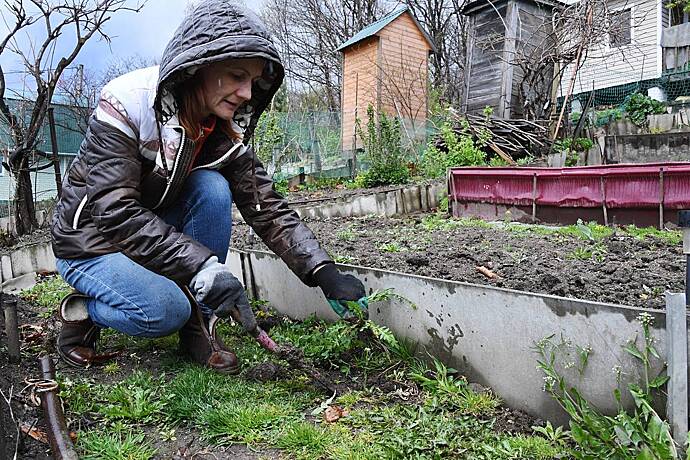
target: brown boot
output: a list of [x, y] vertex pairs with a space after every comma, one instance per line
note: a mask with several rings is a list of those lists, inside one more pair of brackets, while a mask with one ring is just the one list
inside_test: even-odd
[[89, 319], [86, 303], [89, 297], [78, 292], [74, 292], [65, 297], [62, 301], [60, 306], [59, 315], [63, 325], [57, 340], [57, 352], [69, 365], [80, 368], [84, 368], [92, 365], [104, 363], [118, 355], [114, 352], [100, 354], [96, 353], [96, 343], [100, 334], [100, 329]]
[[194, 361], [221, 373], [230, 374], [237, 374], [240, 370], [239, 364], [236, 355], [228, 349], [218, 336], [216, 329], [218, 318], [213, 316], [207, 325], [196, 302], [191, 300], [192, 311], [190, 318], [183, 328], [179, 330], [179, 344], [181, 354], [187, 355]]

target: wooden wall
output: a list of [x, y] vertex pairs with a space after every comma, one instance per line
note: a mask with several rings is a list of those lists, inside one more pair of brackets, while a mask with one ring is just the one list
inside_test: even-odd
[[504, 92], [503, 57], [505, 37], [505, 29], [501, 18], [506, 18], [507, 4], [498, 6], [498, 14], [493, 8], [489, 8], [470, 16], [467, 69], [464, 108], [467, 113], [480, 114], [486, 106], [492, 107], [497, 116], [502, 116], [498, 113], [500, 102]]
[[[378, 64], [379, 36], [372, 36], [344, 50], [343, 65], [342, 112], [342, 151], [351, 151], [353, 147], [353, 139], [355, 128], [355, 109], [357, 109], [357, 115], [362, 121], [362, 127], [366, 122], [366, 112], [369, 104], [378, 107], [378, 93], [377, 89], [379, 78]], [[358, 139], [358, 147], [361, 147], [361, 143]]]
[[[552, 11], [532, 2], [520, 3], [515, 4], [517, 9], [516, 11], [517, 21], [515, 30], [518, 32], [509, 34], [515, 38], [515, 44], [516, 56], [520, 58], [529, 56], [536, 60], [542, 56], [545, 47], [551, 46], [547, 41], [552, 22]], [[544, 85], [540, 87], [520, 86], [525, 77], [523, 69], [515, 64], [512, 68], [512, 80], [511, 91], [507, 108], [510, 118], [523, 118], [525, 114], [524, 107], [526, 97], [533, 97], [537, 93], [550, 96], [552, 85], [553, 67], [546, 73]], [[508, 56], [511, 62], [515, 62], [515, 57]]]
[[[353, 147], [355, 124], [355, 108], [363, 127], [367, 122], [366, 111], [370, 103], [376, 111], [382, 110], [386, 114], [401, 117], [408, 120], [407, 127], [418, 129], [423, 134], [427, 115], [428, 58], [430, 46], [410, 15], [407, 11], [374, 35], [346, 49], [343, 56], [342, 125], [342, 151], [351, 151]], [[362, 147], [361, 140], [357, 139], [357, 148]]]
[[423, 34], [416, 25], [408, 11], [399, 17], [379, 32], [381, 47], [381, 59], [380, 110], [389, 115], [398, 116], [405, 121], [408, 131], [412, 136], [412, 129], [418, 138], [422, 138], [425, 134], [428, 100], [427, 94], [428, 76], [428, 59], [430, 48]]

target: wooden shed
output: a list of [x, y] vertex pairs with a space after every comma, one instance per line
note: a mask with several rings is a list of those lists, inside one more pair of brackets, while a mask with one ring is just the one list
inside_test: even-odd
[[[465, 70], [465, 86], [462, 107], [466, 113], [480, 114], [487, 106], [492, 107], [494, 116], [502, 118], [523, 118], [525, 104], [535, 102], [528, 99], [551, 91], [551, 87], [537, 88], [522, 88], [523, 72], [520, 66], [513, 65], [517, 54], [529, 52], [538, 58], [540, 54], [538, 46], [547, 46], [546, 31], [552, 24], [553, 10], [563, 3], [557, 0], [494, 0], [490, 2], [483, 0], [475, 0], [468, 3], [461, 12], [468, 17], [468, 49]], [[550, 82], [550, 76], [544, 76], [545, 81]]]
[[343, 54], [343, 81], [341, 94], [342, 126], [342, 150], [348, 152], [362, 145], [355, 135], [355, 118], [359, 118], [363, 124], [367, 122], [366, 114], [368, 106], [372, 105], [376, 112], [399, 117], [404, 120], [407, 132], [423, 135], [427, 116], [428, 56], [436, 50], [432, 41], [406, 5], [405, 7], [396, 10], [360, 31], [338, 48]]

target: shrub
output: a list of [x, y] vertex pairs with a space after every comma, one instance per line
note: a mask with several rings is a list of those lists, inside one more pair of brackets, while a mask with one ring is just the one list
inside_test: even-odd
[[627, 118], [633, 123], [638, 126], [643, 127], [647, 127], [647, 116], [653, 114], [660, 114], [666, 112], [666, 105], [663, 103], [655, 100], [641, 93], [635, 93], [626, 98], [625, 109]]
[[449, 167], [460, 166], [473, 166], [486, 164], [486, 154], [481, 150], [480, 146], [476, 145], [472, 137], [469, 133], [468, 125], [466, 120], [461, 120], [461, 130], [462, 134], [458, 135], [449, 121], [444, 122], [441, 126], [440, 131], [440, 137], [446, 146], [446, 151], [443, 151], [434, 145], [430, 143], [425, 152], [420, 169], [426, 177], [435, 178], [444, 175], [446, 171]]
[[400, 121], [394, 117], [389, 117], [382, 113], [376, 114], [372, 105], [368, 105], [367, 116], [366, 133], [361, 129], [360, 119], [356, 120], [356, 128], [359, 136], [363, 140], [366, 158], [370, 166], [367, 171], [357, 178], [365, 187], [372, 187], [383, 185], [403, 184], [409, 181], [410, 175], [405, 155], [401, 146], [401, 136]]

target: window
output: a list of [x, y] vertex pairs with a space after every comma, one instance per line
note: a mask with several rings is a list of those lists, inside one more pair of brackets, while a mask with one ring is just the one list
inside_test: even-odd
[[615, 48], [631, 44], [632, 40], [632, 12], [630, 8], [618, 11], [612, 12], [610, 16], [611, 26], [609, 30], [609, 43], [610, 47]]

